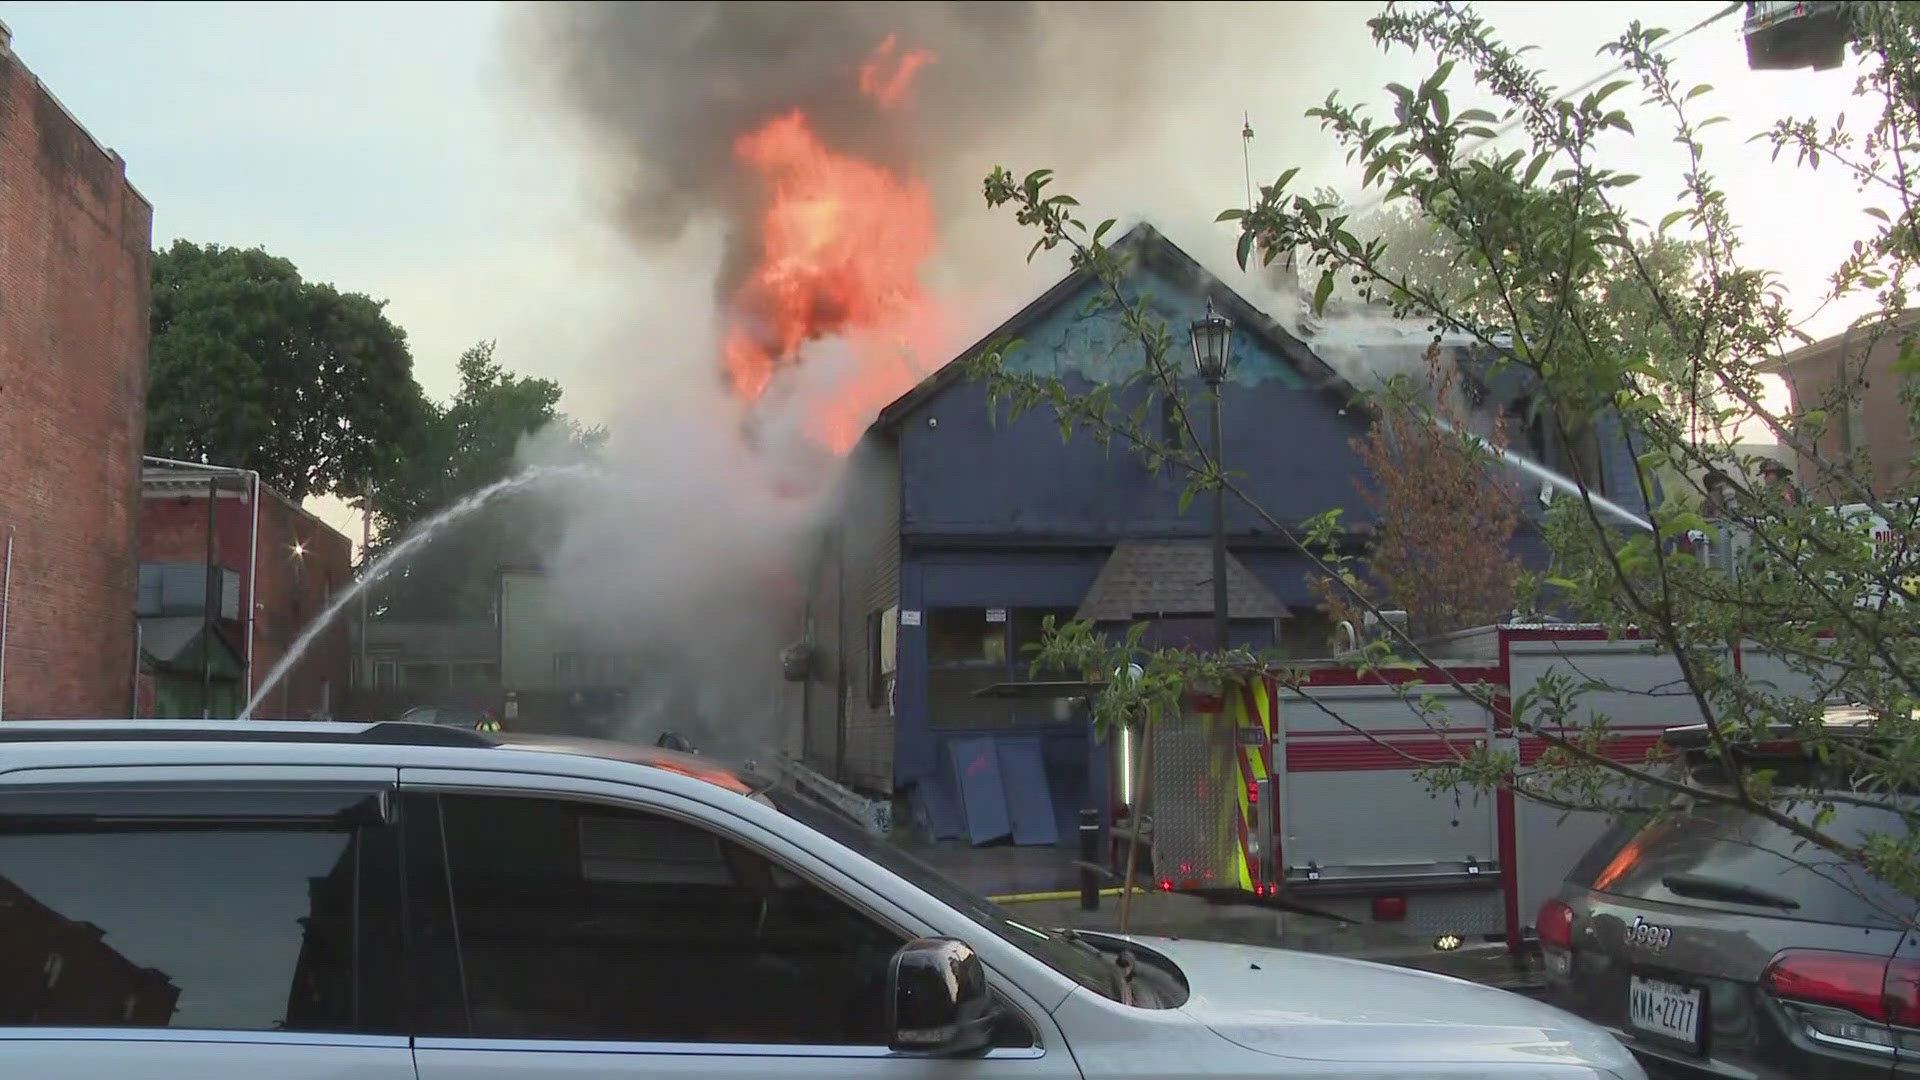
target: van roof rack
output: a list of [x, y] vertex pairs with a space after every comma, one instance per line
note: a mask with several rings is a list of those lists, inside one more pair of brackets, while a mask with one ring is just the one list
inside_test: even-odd
[[450, 747], [491, 748], [500, 744], [481, 732], [462, 728], [400, 721], [353, 723], [318, 721], [246, 721], [224, 720], [184, 721], [73, 720], [0, 721], [0, 742], [133, 741], [166, 741], [338, 743]]

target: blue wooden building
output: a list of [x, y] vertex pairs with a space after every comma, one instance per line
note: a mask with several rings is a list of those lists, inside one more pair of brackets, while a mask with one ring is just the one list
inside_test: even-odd
[[[1045, 407], [1011, 419], [966, 372], [967, 351], [883, 411], [852, 454], [844, 508], [826, 537], [809, 588], [803, 746], [811, 764], [853, 786], [881, 793], [914, 793], [916, 813], [950, 817], [958, 784], [979, 761], [955, 758], [1011, 747], [1010, 765], [1054, 812], [1057, 835], [1068, 837], [1077, 808], [1107, 805], [1107, 754], [1091, 745], [1087, 721], [1068, 700], [984, 697], [978, 690], [1029, 678], [1023, 647], [1038, 639], [1044, 618], [1090, 617], [1117, 624], [1149, 619], [1160, 636], [1203, 643], [1211, 638], [1210, 506], [1204, 497], [1181, 511], [1182, 477], [1082, 433], [1063, 441], [1057, 419]], [[1251, 494], [1277, 520], [1292, 526], [1337, 505], [1357, 527], [1370, 517], [1357, 488], [1365, 470], [1351, 446], [1370, 421], [1353, 388], [1307, 342], [1230, 290], [1152, 228], [1140, 225], [1115, 246], [1130, 259], [1124, 290], [1147, 300], [1176, 336], [1177, 356], [1185, 358], [1185, 329], [1211, 303], [1234, 322], [1230, 375], [1223, 389], [1224, 458]], [[1308, 585], [1310, 563], [1247, 509], [1228, 500], [1230, 630], [1236, 642], [1282, 647], [1294, 655], [1325, 655], [1330, 628]], [[1018, 338], [1008, 367], [1057, 375], [1079, 388], [1118, 380], [1140, 367], [1140, 351], [1112, 311], [1088, 304], [1100, 284], [1075, 272], [1029, 304], [981, 342]], [[1632, 490], [1632, 454], [1604, 430], [1583, 453], [1611, 490]], [[1524, 413], [1523, 387], [1490, 385], [1465, 355], [1462, 370], [1478, 407]], [[1550, 464], [1572, 452], [1523, 425], [1511, 444]]]

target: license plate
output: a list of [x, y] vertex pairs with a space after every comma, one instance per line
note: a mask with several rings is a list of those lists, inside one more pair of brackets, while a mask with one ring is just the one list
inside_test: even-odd
[[1700, 1044], [1702, 993], [1700, 989], [1639, 976], [1631, 976], [1629, 988], [1628, 1017], [1630, 1026], [1640, 1031], [1656, 1035], [1697, 1048]]

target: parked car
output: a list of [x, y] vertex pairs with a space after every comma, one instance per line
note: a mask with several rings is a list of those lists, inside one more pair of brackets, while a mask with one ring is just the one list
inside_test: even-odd
[[479, 731], [496, 732], [502, 730], [502, 724], [487, 710], [455, 706], [420, 706], [406, 710], [398, 719], [402, 722], [457, 727]]
[[199, 1080], [210, 1075], [421, 1080], [673, 1077], [902, 1078], [1263, 1077], [1638, 1080], [1641, 1069], [1605, 1030], [1542, 1003], [1440, 976], [1346, 959], [1208, 942], [1065, 933], [1028, 925], [878, 840], [846, 817], [747, 771], [660, 748], [404, 724], [198, 723], [8, 722], [0, 733], [0, 1075], [56, 1080], [132, 1075], [148, 1080]]
[[[1545, 902], [1536, 921], [1547, 973], [1547, 999], [1615, 1031], [1654, 1076], [1846, 1080], [1920, 1074], [1920, 937], [1912, 931], [1920, 905], [1856, 866], [1845, 864], [1780, 825], [1725, 804], [1704, 804], [1673, 814], [1623, 820], [1602, 836], [1575, 867], [1558, 896]], [[1882, 805], [1835, 804], [1820, 827], [1843, 840], [1907, 829], [1899, 808]], [[1839, 782], [1789, 743], [1772, 749], [1776, 783], [1824, 790]], [[1700, 732], [1669, 733], [1684, 749]], [[1811, 803], [1793, 814], [1807, 821], [1820, 811]], [[1695, 779], [1714, 780], [1704, 765]]]

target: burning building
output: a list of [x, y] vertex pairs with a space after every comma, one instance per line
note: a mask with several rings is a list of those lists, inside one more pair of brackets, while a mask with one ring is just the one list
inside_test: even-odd
[[[718, 341], [675, 371], [675, 355], [622, 356], [621, 376], [655, 391], [612, 430], [607, 494], [571, 508], [565, 537], [535, 578], [512, 578], [503, 586], [501, 679], [544, 696], [623, 692], [638, 720], [612, 730], [648, 738], [685, 720], [731, 733], [765, 724], [748, 743], [801, 755], [825, 774], [875, 792], [916, 791], [929, 818], [944, 820], [955, 799], [952, 746], [967, 739], [1016, 749], [1024, 785], [1047, 819], [1102, 802], [1106, 776], [1082, 716], [1055, 700], [1006, 700], [978, 692], [1025, 678], [1021, 652], [1047, 617], [1153, 618], [1164, 641], [1197, 641], [1212, 623], [1208, 522], [1181, 508], [1183, 478], [1081, 435], [1065, 442], [1045, 409], [1011, 421], [966, 374], [965, 307], [934, 286], [979, 239], [950, 215], [963, 201], [978, 209], [980, 179], [999, 157], [1043, 127], [1048, 165], [1110, 153], [1121, 104], [1157, 84], [1171, 5], [918, 4], [549, 6], [528, 41], [559, 52], [567, 108], [596, 129], [628, 181], [616, 221], [641, 248], [666, 252], [695, 221], [718, 222], [725, 236], [715, 287]], [[1226, 457], [1259, 503], [1289, 525], [1338, 506], [1354, 524], [1368, 520], [1353, 441], [1368, 423], [1343, 372], [1408, 342], [1358, 342], [1354, 364], [1331, 366], [1333, 327], [1314, 333], [1270, 319], [1153, 229], [1141, 226], [1120, 245], [1134, 263], [1128, 283], [1169, 326], [1185, 326], [1211, 301], [1238, 325], [1225, 401]], [[1319, 650], [1326, 629], [1301, 558], [1252, 513], [1229, 514], [1228, 592], [1234, 642]], [[1123, 380], [1138, 364], [1114, 313], [1088, 311], [1092, 282], [1076, 272], [1046, 291], [988, 337], [1024, 340], [1015, 362], [1086, 387]], [[1631, 463], [1603, 432], [1592, 462], [1609, 486], [1628, 491]], [[1026, 113], [1047, 93], [1098, 106], [1036, 122]], [[1515, 388], [1483, 384], [1493, 409]]]
[[[1022, 649], [1038, 641], [1045, 618], [1085, 618], [1117, 628], [1145, 620], [1159, 644], [1212, 645], [1211, 526], [1205, 501], [1182, 509], [1183, 477], [1081, 431], [1063, 442], [1056, 418], [1045, 408], [1014, 418], [966, 373], [971, 348], [882, 410], [851, 452], [843, 505], [829, 530], [809, 593], [810, 664], [803, 723], [806, 758], [822, 771], [874, 792], [912, 791], [917, 816], [939, 836], [958, 830], [963, 747], [970, 762], [983, 748], [1006, 766], [1009, 805], [1023, 801], [1034, 837], [1068, 837], [1078, 808], [1106, 805], [1108, 761], [1092, 742], [1087, 718], [1064, 698], [1019, 696], [1031, 664]], [[1235, 322], [1229, 378], [1222, 389], [1224, 459], [1252, 500], [1289, 528], [1335, 507], [1357, 535], [1373, 515], [1359, 491], [1366, 469], [1353, 444], [1371, 422], [1353, 386], [1300, 337], [1231, 291], [1153, 228], [1140, 225], [1115, 246], [1131, 265], [1123, 287], [1170, 327], [1186, 327], [1210, 302]], [[1325, 656], [1331, 627], [1309, 584], [1311, 563], [1257, 514], [1230, 501], [1227, 511], [1230, 644]], [[983, 340], [1019, 339], [1010, 368], [1062, 377], [1072, 386], [1117, 385], [1139, 365], [1116, 313], [1089, 309], [1090, 278], [1074, 272]], [[1634, 498], [1633, 462], [1624, 440], [1602, 427], [1587, 447], [1601, 491]], [[1474, 409], [1492, 415], [1515, 409], [1525, 387], [1495, 378], [1476, 386]], [[1537, 531], [1523, 522], [1515, 552], [1537, 566], [1542, 552]], [[1462, 350], [1454, 361], [1469, 375], [1485, 369]]]

